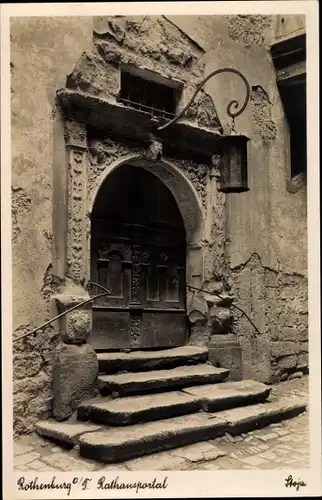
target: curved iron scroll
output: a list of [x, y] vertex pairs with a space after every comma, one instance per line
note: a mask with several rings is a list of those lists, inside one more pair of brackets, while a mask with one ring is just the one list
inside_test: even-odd
[[227, 114], [233, 119], [241, 114], [245, 109], [248, 103], [250, 98], [251, 90], [250, 86], [246, 78], [239, 70], [232, 68], [222, 68], [214, 71], [205, 77], [202, 81], [197, 87], [193, 95], [188, 103], [178, 115], [164, 125], [158, 127], [157, 130], [159, 131], [163, 130], [173, 124], [181, 118], [186, 112], [189, 109], [197, 95], [208, 80], [217, 75], [223, 73], [229, 72], [238, 75], [242, 79], [245, 84], [246, 90], [246, 95], [245, 100], [242, 106], [236, 111], [232, 111], [232, 108], [238, 108], [240, 103], [235, 99], [230, 101], [227, 106]]

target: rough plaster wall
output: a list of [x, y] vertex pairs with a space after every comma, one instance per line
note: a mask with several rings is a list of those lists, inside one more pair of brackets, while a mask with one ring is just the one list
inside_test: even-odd
[[264, 265], [257, 253], [253, 254], [247, 262], [237, 267], [232, 271], [231, 280], [234, 293], [238, 299], [238, 303], [252, 319], [260, 333], [257, 333], [247, 320], [238, 312], [234, 312], [234, 328], [243, 350], [243, 356], [244, 378], [255, 378], [264, 382], [275, 382], [286, 379], [292, 373], [301, 371], [306, 373], [308, 365], [308, 322], [307, 299], [307, 283], [306, 278], [296, 273], [285, 272], [281, 269], [274, 270]]
[[[52, 174], [53, 152], [53, 126], [56, 90], [65, 84], [66, 77], [83, 51], [91, 45], [92, 33], [92, 20], [87, 18], [13, 18], [11, 28], [12, 164], [12, 191], [13, 327], [15, 336], [21, 335], [48, 320], [51, 315], [49, 296], [59, 283], [51, 274], [52, 262]], [[49, 327], [44, 331], [38, 332], [37, 336], [14, 344], [13, 364], [14, 386], [14, 430], [16, 434], [32, 431], [34, 423], [40, 416], [49, 414], [51, 407], [51, 369], [53, 349], [57, 339], [57, 333], [53, 327]]]
[[296, 273], [288, 273], [266, 269], [265, 272], [265, 282], [268, 307], [266, 311], [266, 328], [270, 335], [270, 347], [273, 376], [273, 381], [285, 380], [289, 374], [296, 371], [301, 371], [306, 372], [308, 365], [308, 321], [307, 298], [307, 286], [305, 277]]
[[239, 44], [248, 47], [255, 44], [263, 46], [267, 45], [270, 30], [272, 22], [272, 16], [254, 15], [230, 15], [225, 17], [224, 15], [228, 28], [229, 37], [234, 40]]
[[[249, 287], [249, 311], [251, 317], [261, 332], [260, 336], [253, 338], [250, 333], [251, 327], [245, 324], [245, 319], [235, 319], [235, 330], [243, 347], [243, 356], [244, 376], [249, 376], [266, 381], [274, 381], [286, 378], [292, 372], [307, 367], [307, 336], [306, 223], [306, 187], [294, 195], [286, 190], [290, 160], [287, 150], [288, 132], [281, 102], [275, 82], [275, 76], [273, 71], [270, 78], [259, 86], [254, 78], [252, 82], [252, 94], [250, 106], [252, 117], [252, 146], [249, 170], [251, 188], [255, 189], [243, 198], [252, 200], [251, 206], [252, 210], [243, 214], [249, 218], [248, 231], [244, 234], [250, 241], [245, 245], [243, 253], [250, 252], [250, 259], [241, 261], [236, 251], [243, 238], [237, 226], [231, 224], [230, 240], [233, 252], [231, 256], [232, 277], [231, 284], [234, 291], [239, 300], [243, 294], [239, 291]], [[235, 199], [231, 204], [230, 221], [240, 209], [239, 200]], [[266, 44], [265, 37], [261, 38], [254, 32], [254, 44]], [[287, 288], [292, 276], [296, 276], [296, 287]], [[275, 282], [267, 282], [268, 273], [277, 274]], [[305, 344], [300, 343], [300, 339], [305, 339]], [[290, 334], [295, 341], [290, 342]], [[252, 53], [252, 46], [248, 50]]]
[[[192, 18], [184, 16], [171, 16], [171, 21], [183, 29], [205, 49], [205, 75], [220, 67], [232, 67], [240, 70], [247, 78], [252, 88], [251, 102], [243, 114], [235, 120], [237, 133], [244, 134], [251, 138], [248, 151], [249, 192], [239, 195], [231, 194], [226, 197], [227, 221], [227, 243], [231, 273], [229, 283], [238, 304], [249, 314], [262, 334], [255, 338], [253, 328], [245, 318], [234, 312], [234, 331], [237, 335], [243, 348], [243, 375], [266, 381], [283, 378], [292, 370], [298, 369], [307, 359], [306, 349], [307, 331], [307, 233], [306, 188], [305, 184], [297, 193], [289, 193], [286, 188], [286, 181], [290, 176], [289, 134], [281, 101], [277, 87], [274, 67], [269, 52], [269, 46], [275, 41], [277, 25], [281, 21], [272, 16], [215, 16], [211, 18], [199, 17], [196, 24]], [[231, 125], [226, 114], [226, 103], [235, 98], [242, 104], [246, 93], [241, 81], [232, 75], [222, 75], [209, 81], [206, 88], [213, 101], [225, 132], [229, 133]], [[280, 296], [290, 276], [296, 276], [295, 302], [302, 311], [295, 308], [293, 298], [287, 296], [274, 308], [272, 296]], [[282, 367], [292, 360], [279, 361], [273, 348], [276, 342], [284, 343], [288, 350], [292, 350], [293, 368]], [[296, 31], [304, 26], [303, 16], [285, 16], [284, 34]], [[289, 338], [289, 327], [299, 343], [302, 336], [306, 336], [303, 345], [291, 344]], [[270, 272], [278, 277], [273, 284], [268, 285], [266, 275]], [[270, 326], [266, 320], [270, 314], [271, 318]], [[299, 354], [298, 349], [303, 349], [303, 354]]]

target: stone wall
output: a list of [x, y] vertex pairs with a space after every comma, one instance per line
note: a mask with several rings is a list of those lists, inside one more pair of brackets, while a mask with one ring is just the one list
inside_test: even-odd
[[[306, 184], [292, 194], [287, 188], [290, 174], [289, 130], [276, 82], [276, 74], [268, 48], [278, 40], [305, 31], [305, 20], [303, 16], [201, 16], [196, 20], [188, 16], [170, 16], [170, 20], [199, 44], [205, 51], [205, 75], [220, 67], [232, 67], [240, 70], [247, 78], [252, 88], [251, 102], [243, 114], [235, 120], [237, 133], [245, 134], [251, 139], [248, 152], [249, 158], [248, 170], [250, 192], [226, 196], [226, 288], [231, 290], [236, 299], [235, 303], [245, 309], [261, 333], [257, 335], [250, 323], [235, 310], [234, 314], [233, 329], [242, 347], [243, 377], [256, 379], [267, 382], [281, 379], [296, 371], [308, 369], [307, 288], [307, 231]], [[229, 133], [231, 126], [226, 113], [227, 104], [233, 98], [243, 103], [245, 89], [239, 79], [229, 75], [222, 75], [209, 81], [206, 86], [207, 92], [212, 98], [225, 133]], [[280, 298], [276, 309], [273, 297], [280, 297], [282, 290], [293, 277], [296, 282], [295, 297]], [[292, 358], [277, 354], [274, 346], [278, 341]], [[268, 284], [268, 272], [277, 277], [274, 284]], [[289, 339], [289, 327], [297, 340], [292, 344]]]
[[[257, 334], [247, 320], [235, 310], [231, 328], [242, 346], [242, 376], [268, 382], [281, 379], [308, 366], [307, 287], [306, 186], [292, 194], [285, 189], [290, 169], [289, 132], [275, 79], [275, 73], [268, 47], [277, 37], [276, 18], [267, 16], [177, 16], [152, 18], [143, 16], [132, 18], [17, 18], [12, 21], [11, 32], [12, 115], [13, 309], [14, 335], [24, 334], [45, 321], [55, 313], [51, 307], [50, 296], [60, 291], [65, 277], [66, 231], [66, 158], [63, 125], [59, 109], [55, 104], [56, 91], [65, 86], [109, 100], [115, 99], [118, 89], [118, 66], [120, 62], [132, 64], [181, 81], [185, 86], [178, 109], [183, 107], [204, 75], [220, 67], [234, 67], [246, 75], [252, 87], [251, 103], [243, 114], [236, 119], [236, 131], [249, 136], [249, 193], [226, 195], [217, 192], [216, 166], [208, 171], [206, 179], [199, 173], [190, 181], [199, 186], [202, 203], [206, 209], [204, 286], [212, 291], [235, 296], [235, 303], [246, 310], [261, 333]], [[30, 432], [36, 420], [51, 413], [52, 354], [58, 338], [58, 328], [54, 325], [27, 340], [14, 343], [14, 412], [16, 433]], [[221, 75], [209, 81], [187, 118], [199, 127], [222, 128], [228, 133], [232, 127], [225, 111], [231, 98], [243, 102], [245, 89], [237, 76]], [[226, 334], [232, 319], [225, 309], [228, 305], [206, 297], [208, 319], [205, 329], [195, 328], [194, 342], [213, 342], [214, 336]], [[303, 20], [286, 20], [286, 31], [296, 30]], [[56, 211], [53, 218], [53, 185], [55, 185]]]
[[[57, 141], [64, 145], [63, 126], [55, 107], [56, 90], [65, 85], [66, 75], [70, 73], [81, 53], [92, 43], [92, 18], [34, 18], [13, 18], [11, 22], [11, 51], [12, 167], [12, 205], [13, 319], [14, 336], [22, 335], [45, 322], [53, 315], [50, 303], [50, 297], [53, 291], [59, 289], [60, 279], [52, 275], [52, 217], [53, 151]], [[54, 325], [25, 340], [21, 340], [13, 344], [14, 429], [15, 433], [31, 432], [37, 419], [51, 412], [51, 375], [54, 349], [58, 335]]]

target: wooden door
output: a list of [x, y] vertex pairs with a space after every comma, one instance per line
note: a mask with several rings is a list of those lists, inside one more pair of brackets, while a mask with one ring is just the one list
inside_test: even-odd
[[[102, 199], [104, 210], [97, 210], [96, 216], [92, 217], [92, 260], [91, 279], [107, 288], [111, 291], [111, 295], [95, 301], [93, 305], [93, 331], [89, 340], [95, 349], [135, 349], [179, 346], [185, 344], [187, 332], [185, 302], [185, 237], [182, 220], [171, 194], [155, 176], [137, 167], [120, 167], [124, 176], [112, 180], [110, 190], [114, 195], [109, 198], [107, 191]], [[109, 199], [113, 206], [107, 208]], [[114, 194], [120, 191], [119, 198]]]

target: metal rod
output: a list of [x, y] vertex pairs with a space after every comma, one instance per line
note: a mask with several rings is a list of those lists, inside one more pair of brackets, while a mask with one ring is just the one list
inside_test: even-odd
[[103, 290], [106, 294], [107, 295], [111, 295], [111, 291], [106, 288], [100, 284], [99, 284], [95, 282], [91, 282], [91, 280], [88, 284], [90, 289], [91, 288], [94, 286], [99, 288]]
[[[219, 294], [215, 292], [211, 292], [207, 290], [195, 287], [192, 286], [187, 284], [186, 287], [191, 291], [195, 290], [196, 291], [200, 291], [205, 293], [209, 293], [211, 295], [217, 296], [223, 300], [224, 298]], [[246, 312], [239, 307], [233, 304], [231, 304], [231, 307], [233, 307], [241, 312], [242, 312], [243, 316], [244, 314], [248, 320], [252, 325], [258, 334], [262, 334], [261, 333], [253, 322], [249, 317]]]
[[157, 128], [158, 131], [164, 130], [168, 127], [173, 124], [183, 116], [190, 107], [199, 92], [208, 80], [218, 74], [228, 72], [236, 74], [244, 81], [246, 88], [246, 95], [245, 100], [243, 104], [240, 109], [234, 112], [230, 110], [233, 107], [238, 108], [239, 104], [237, 100], [233, 100], [228, 103], [227, 108], [227, 114], [233, 119], [238, 116], [243, 112], [247, 105], [249, 101], [251, 92], [250, 86], [245, 76], [239, 71], [235, 69], [231, 68], [222, 68], [214, 71], [204, 78], [200, 84], [199, 83], [192, 97], [188, 103], [179, 114], [167, 123]]
[[33, 330], [13, 339], [13, 343], [23, 338], [36, 333], [37, 331], [41, 330], [53, 322], [70, 312], [86, 304], [103, 296], [106, 296], [111, 294], [111, 292], [107, 289], [101, 285], [97, 284], [98, 283], [89, 282], [90, 287], [91, 286], [96, 286], [104, 290], [104, 293], [99, 294], [86, 300], [81, 303], [77, 304], [69, 309], [57, 315], [41, 325], [37, 327]]

